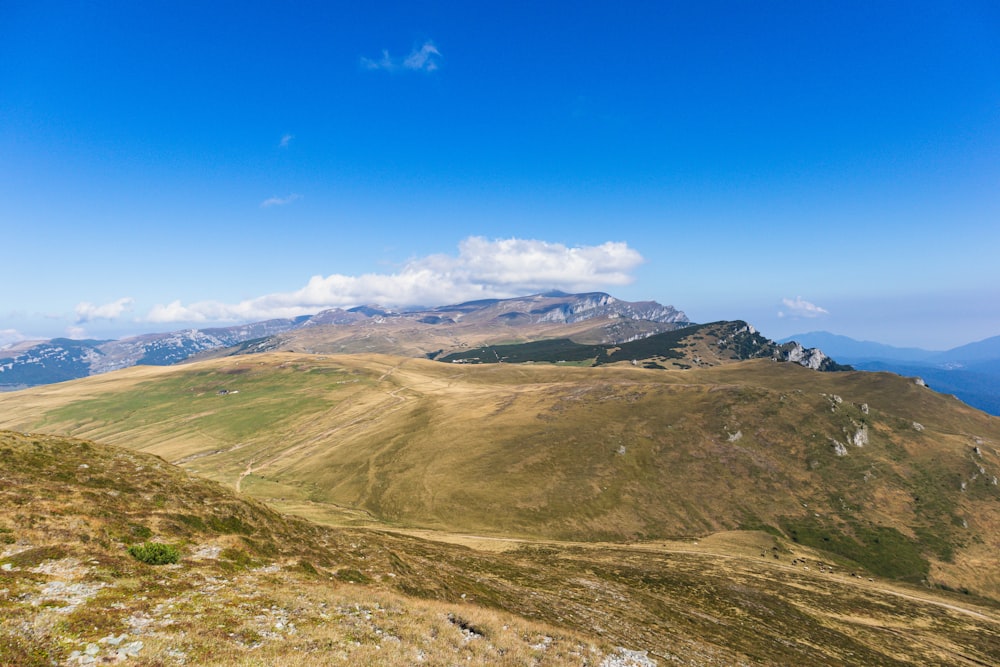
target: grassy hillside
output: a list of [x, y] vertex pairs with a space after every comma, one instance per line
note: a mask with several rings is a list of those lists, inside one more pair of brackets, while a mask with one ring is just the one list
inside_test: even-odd
[[[283, 515], [146, 454], [80, 440], [0, 431], [0, 666], [83, 664], [80, 659], [146, 665], [372, 664], [582, 665], [711, 664], [756, 665], [815, 664], [904, 665], [994, 664], [1000, 656], [1000, 606], [985, 601], [856, 577], [806, 548], [759, 532], [716, 536], [702, 542], [619, 545], [506, 542], [502, 552], [484, 552], [372, 530], [327, 528]], [[152, 566], [129, 555], [128, 547], [148, 543], [166, 544], [178, 551], [178, 563]]]
[[[396, 552], [419, 542], [390, 536], [334, 531], [283, 516], [256, 503], [241, 499], [218, 485], [191, 476], [155, 457], [77, 440], [0, 432], [0, 618], [0, 665], [20, 667], [77, 661], [80, 655], [111, 662], [126, 655], [132, 664], [287, 664], [305, 659], [309, 664], [404, 664], [423, 661], [438, 664], [456, 660], [478, 664], [528, 664], [540, 658], [555, 664], [597, 664], [613, 650], [600, 640], [467, 604], [448, 588], [466, 589], [467, 577], [455, 565], [440, 566], [439, 547], [413, 548], [404, 556]], [[182, 555], [177, 565], [147, 565], [129, 554], [126, 547], [149, 543], [166, 544]], [[420, 592], [426, 600], [401, 595], [402, 591]]]
[[146, 450], [288, 511], [331, 523], [388, 525], [501, 536], [584, 541], [656, 540], [742, 529], [761, 529], [829, 552], [880, 575], [1000, 596], [1000, 487], [1000, 427], [996, 419], [889, 373], [824, 373], [764, 360], [682, 371], [647, 371], [630, 367], [574, 368], [499, 365], [470, 367], [397, 357], [273, 355], [218, 360], [176, 368], [138, 369], [0, 396], [1, 425], [91, 438]]

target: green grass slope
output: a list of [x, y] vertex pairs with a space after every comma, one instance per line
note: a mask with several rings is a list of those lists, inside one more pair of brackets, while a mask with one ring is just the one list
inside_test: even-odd
[[[987, 601], [853, 577], [800, 546], [760, 533], [709, 539], [704, 542], [637, 546], [529, 543], [502, 553], [488, 553], [372, 530], [328, 528], [285, 516], [147, 454], [81, 440], [0, 430], [0, 665], [21, 667], [56, 664], [212, 665], [309, 664], [639, 665], [643, 654], [661, 664], [830, 665], [995, 664], [1000, 654], [1000, 607]], [[180, 556], [175, 564], [151, 565], [133, 558], [127, 548], [147, 543], [166, 544]]]
[[880, 575], [1000, 597], [1000, 487], [1000, 426], [996, 419], [895, 375], [862, 373], [819, 373], [791, 364], [761, 360], [686, 371], [651, 371], [629, 367], [460, 366], [400, 357], [271, 355], [218, 360], [177, 368], [141, 369], [0, 396], [0, 418], [6, 427], [60, 433], [141, 448], [284, 509], [329, 522], [371, 523], [503, 536], [585, 541], [655, 540], [741, 529], [765, 530], [830, 553]]

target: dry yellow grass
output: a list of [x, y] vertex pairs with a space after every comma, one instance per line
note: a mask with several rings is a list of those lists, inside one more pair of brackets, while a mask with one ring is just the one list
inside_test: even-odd
[[[150, 452], [286, 510], [333, 525], [385, 525], [491, 537], [601, 542], [703, 536], [725, 530], [761, 528], [830, 549], [883, 573], [999, 596], [1000, 490], [993, 481], [1000, 473], [1000, 430], [997, 420], [899, 377], [867, 373], [818, 373], [790, 364], [756, 361], [686, 371], [498, 365], [473, 367], [378, 355], [269, 354], [221, 359], [178, 367], [140, 368], [0, 396], [0, 426], [93, 438]], [[869, 440], [863, 447], [850, 444], [863, 428]]]
[[[1000, 606], [988, 601], [854, 576], [818, 553], [772, 535], [732, 533], [695, 541], [625, 545], [526, 541], [504, 552], [479, 551], [374, 530], [330, 529], [282, 515], [148, 455], [66, 438], [0, 433], [0, 665], [67, 664], [76, 651], [111, 658], [120, 650], [135, 652], [130, 664], [400, 664], [565, 664], [600, 664], [620, 646], [645, 652], [661, 664], [926, 664], [995, 664], [1000, 653]], [[178, 565], [147, 566], [126, 555], [124, 545], [147, 540], [175, 544], [183, 555]]]

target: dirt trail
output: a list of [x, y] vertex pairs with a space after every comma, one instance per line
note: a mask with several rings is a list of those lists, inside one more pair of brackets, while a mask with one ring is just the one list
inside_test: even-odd
[[[393, 390], [385, 392], [392, 400], [392, 404], [385, 407], [388, 401], [382, 401], [368, 405], [362, 403], [352, 407], [360, 413], [348, 422], [338, 424], [304, 441], [281, 450], [255, 467], [255, 459], [251, 459], [244, 471], [240, 473], [235, 484], [236, 493], [242, 492], [242, 482], [248, 476], [275, 465], [303, 451], [321, 444], [326, 444], [328, 450], [336, 449], [344, 443], [329, 444], [330, 438], [337, 433], [363, 422], [372, 420], [376, 414], [380, 420], [401, 407], [409, 398], [400, 395], [401, 391], [408, 390], [407, 386], [400, 386]], [[345, 412], [344, 405], [337, 405], [322, 415], [313, 419], [312, 423], [323, 422], [328, 412], [335, 410], [341, 413]], [[399, 365], [390, 368], [378, 378], [379, 383], [394, 373]]]
[[244, 478], [249, 475], [252, 474], [253, 470], [252, 466], [254, 461], [251, 459], [246, 468], [239, 476], [235, 485], [235, 489], [237, 493], [241, 493], [241, 485]]

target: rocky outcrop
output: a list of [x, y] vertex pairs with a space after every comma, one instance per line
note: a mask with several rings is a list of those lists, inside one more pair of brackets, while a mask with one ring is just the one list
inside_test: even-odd
[[654, 301], [627, 302], [601, 292], [577, 294], [568, 294], [560, 292], [550, 292], [524, 297], [477, 301], [435, 308], [428, 311], [416, 311], [402, 315], [407, 317], [424, 316], [430, 313], [440, 316], [448, 315], [455, 319], [487, 321], [497, 319], [510, 323], [518, 320], [534, 323], [573, 323], [593, 319], [627, 319], [684, 325], [691, 323], [686, 315], [672, 306], [665, 306]]
[[778, 347], [775, 357], [780, 360], [796, 363], [815, 370], [827, 371], [846, 370], [852, 370], [851, 367], [839, 364], [817, 348], [806, 348], [797, 342], [793, 341]]
[[818, 371], [829, 358], [822, 351], [815, 348], [805, 348], [799, 343], [793, 342], [782, 346], [785, 360], [799, 364]]

